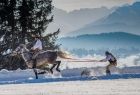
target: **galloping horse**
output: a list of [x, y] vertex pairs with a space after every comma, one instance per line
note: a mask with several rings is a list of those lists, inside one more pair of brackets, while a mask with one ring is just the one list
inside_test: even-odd
[[18, 54], [20, 54], [24, 60], [28, 68], [32, 68], [34, 71], [36, 78], [37, 80], [38, 78], [38, 74], [37, 69], [44, 69], [46, 65], [51, 64], [52, 64], [52, 67], [50, 68], [50, 72], [53, 73], [53, 70], [56, 66], [56, 71], [60, 72], [59, 68], [61, 61], [59, 60], [58, 62], [57, 58], [59, 57], [65, 59], [70, 59], [66, 53], [61, 51], [51, 51], [53, 50], [43, 51], [39, 52], [37, 56], [36, 57], [36, 64], [35, 64], [36, 66], [34, 67], [34, 60], [32, 58], [32, 54], [26, 47], [26, 45], [22, 44], [18, 46], [13, 53], [13, 55]]

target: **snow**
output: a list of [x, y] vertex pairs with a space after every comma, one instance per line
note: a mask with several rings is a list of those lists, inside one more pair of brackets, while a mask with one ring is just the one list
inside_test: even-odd
[[[22, 70], [10, 71], [4, 70], [0, 71], [0, 95], [139, 95], [140, 91], [140, 74], [139, 69], [136, 68], [138, 67], [133, 67], [133, 68], [129, 68], [130, 72], [129, 70], [129, 74], [126, 74], [127, 72], [116, 74], [109, 76], [101, 75], [103, 76], [87, 76], [81, 77], [80, 75], [82, 70], [85, 70], [85, 68], [74, 69], [68, 69], [62, 70], [61, 74], [55, 72], [55, 74], [54, 75], [44, 74], [46, 75], [41, 75], [40, 74], [39, 79], [35, 79], [35, 77], [33, 71], [29, 69], [27, 70]], [[91, 69], [86, 68], [88, 70], [93, 71], [93, 69], [97, 70], [97, 68], [89, 68]], [[134, 72], [135, 71], [139, 73], [135, 74], [130, 69], [132, 69], [134, 68]], [[123, 71], [124, 69], [128, 70], [128, 68], [125, 68], [121, 70]]]
[[[100, 80], [117, 79], [127, 79], [136, 78], [140, 78], [140, 67], [126, 67], [121, 69], [119, 68], [111, 68], [112, 74], [111, 76], [106, 76], [105, 73], [105, 68], [103, 67], [95, 67], [93, 68], [81, 68], [65, 69], [60, 72], [62, 73], [59, 73], [54, 70], [54, 74], [47, 73], [43, 75], [39, 75], [39, 79], [36, 80], [35, 77], [34, 73], [32, 69], [22, 70], [19, 69], [14, 71], [8, 71], [4, 69], [0, 71], [0, 84], [18, 84], [33, 83], [37, 83], [54, 82], [70, 81], [74, 81], [93, 80]], [[83, 71], [87, 72], [87, 73], [84, 73], [82, 77], [81, 74]], [[89, 73], [90, 74], [86, 74], [88, 73]]]
[[140, 79], [126, 79], [128, 80], [122, 79], [118, 79], [120, 80], [103, 80], [85, 81], [79, 81], [61, 82], [47, 83], [27, 84], [5, 85], [1, 85], [0, 88], [0, 95], [139, 95], [140, 91]]
[[[131, 55], [123, 57], [117, 58], [117, 63], [119, 64], [116, 66], [122, 68], [125, 67], [140, 66], [140, 54], [133, 54], [135, 55]], [[73, 62], [69, 62], [65, 61], [63, 64], [64, 67], [63, 68], [66, 66], [68, 66], [70, 68], [77, 68], [86, 67], [90, 68], [91, 67], [95, 67], [102, 66], [103, 67], [107, 65], [109, 63], [107, 62], [102, 63], [98, 62], [83, 62], [79, 63]], [[82, 58], [78, 58], [77, 56], [73, 56], [74, 58], [81, 59], [85, 59], [96, 60], [100, 60], [105, 58], [105, 56], [98, 55], [94, 54], [95, 55], [89, 55], [85, 56]]]
[[[91, 63], [85, 62], [86, 63], [66, 62], [62, 62], [61, 67], [61, 73], [54, 71], [54, 74], [47, 73], [43, 75], [39, 75], [39, 79], [35, 79], [35, 77], [34, 73], [32, 69], [23, 70], [19, 69], [18, 70], [10, 71], [4, 69], [0, 71], [0, 95], [139, 95], [140, 91], [140, 54], [136, 55], [132, 55], [124, 58], [119, 58], [118, 61], [118, 66], [116, 67], [111, 68], [112, 75], [110, 76], [106, 76], [105, 73], [105, 66], [109, 63], [104, 63], [96, 62]], [[84, 58], [91, 59], [101, 59], [105, 57], [98, 55], [94, 56], [88, 56]], [[81, 74], [84, 70], [85, 72], [83, 76], [81, 76]]]

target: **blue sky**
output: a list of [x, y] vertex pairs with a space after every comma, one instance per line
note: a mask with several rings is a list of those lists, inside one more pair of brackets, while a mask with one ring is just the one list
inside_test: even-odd
[[83, 8], [98, 8], [104, 6], [110, 8], [116, 6], [121, 6], [127, 4], [131, 4], [137, 1], [140, 1], [140, 0], [53, 0], [53, 2], [54, 6], [60, 9], [67, 10], [65, 11], [70, 11]]

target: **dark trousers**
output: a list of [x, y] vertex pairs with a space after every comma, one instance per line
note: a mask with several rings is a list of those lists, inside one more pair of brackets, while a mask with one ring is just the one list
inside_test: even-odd
[[106, 75], [111, 75], [111, 73], [110, 68], [114, 66], [117, 66], [117, 61], [116, 60], [114, 61], [109, 61], [110, 65], [109, 63], [106, 67]]

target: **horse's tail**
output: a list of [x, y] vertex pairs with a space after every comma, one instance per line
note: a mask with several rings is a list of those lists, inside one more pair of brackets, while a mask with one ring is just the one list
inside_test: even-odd
[[57, 53], [60, 58], [68, 59], [72, 59], [71, 55], [67, 52], [65, 51], [58, 51]]

